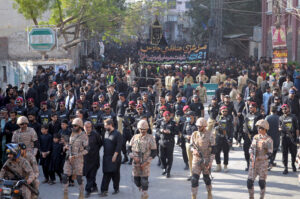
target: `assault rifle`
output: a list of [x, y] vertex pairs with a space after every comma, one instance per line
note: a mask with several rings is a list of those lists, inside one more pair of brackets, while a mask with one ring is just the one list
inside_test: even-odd
[[22, 180], [24, 185], [28, 188], [29, 188], [31, 192], [38, 196], [39, 195], [39, 191], [34, 188], [26, 182], [26, 180], [15, 171], [11, 169], [11, 168], [6, 165], [5, 167], [4, 165], [4, 169], [8, 171], [14, 175], [17, 179], [18, 180]]
[[256, 160], [257, 146], [258, 140], [256, 140], [256, 144], [254, 148], [252, 148], [252, 160], [251, 160], [253, 172], [252, 170], [253, 173], [252, 174], [252, 180], [254, 180], [255, 174], [255, 164]]

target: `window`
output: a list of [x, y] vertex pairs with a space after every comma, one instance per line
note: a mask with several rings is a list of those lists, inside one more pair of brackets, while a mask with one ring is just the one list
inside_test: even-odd
[[286, 10], [287, 9], [292, 9], [293, 7], [293, 0], [287, 0]]
[[176, 9], [176, 0], [167, 0], [168, 7], [171, 9]]
[[3, 82], [7, 83], [7, 70], [6, 66], [3, 66]]
[[177, 16], [168, 15], [167, 17], [167, 21], [169, 21], [176, 22], [177, 20]]
[[299, 9], [300, 7], [300, 0], [298, 0], [298, 5], [297, 3]]
[[185, 8], [187, 9], [191, 9], [191, 7], [192, 7], [190, 2], [185, 2]]
[[272, 0], [267, 0], [267, 13], [272, 13], [272, 9], [273, 5], [272, 7], [273, 3], [272, 5]]

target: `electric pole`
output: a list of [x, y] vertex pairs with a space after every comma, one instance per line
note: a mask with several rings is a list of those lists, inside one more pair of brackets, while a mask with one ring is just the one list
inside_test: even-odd
[[222, 49], [221, 51], [223, 32], [223, 6], [224, 0], [211, 0], [210, 3], [210, 19], [209, 26], [210, 24], [209, 39], [209, 51], [210, 55], [217, 56], [221, 56]]

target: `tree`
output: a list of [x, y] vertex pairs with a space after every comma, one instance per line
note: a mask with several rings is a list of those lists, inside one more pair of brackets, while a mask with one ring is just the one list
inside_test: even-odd
[[[66, 50], [78, 44], [89, 36], [95, 34], [102, 34], [104, 39], [108, 37], [114, 37], [122, 23], [125, 11], [125, 5], [124, 7], [125, 0], [15, 0], [15, 7], [25, 18], [33, 20], [36, 25], [40, 24], [55, 25], [58, 30], [58, 38], [63, 37], [65, 43], [61, 46]], [[38, 22], [38, 20], [47, 11], [51, 12], [48, 20]]]
[[38, 25], [38, 19], [42, 17], [42, 16], [49, 8], [49, 6], [50, 0], [14, 0], [13, 7], [13, 8], [18, 10], [19, 13], [23, 15], [26, 19], [31, 20], [33, 21], [35, 25]]

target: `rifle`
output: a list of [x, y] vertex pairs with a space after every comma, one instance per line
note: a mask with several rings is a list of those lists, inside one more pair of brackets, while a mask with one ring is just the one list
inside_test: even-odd
[[292, 134], [290, 130], [288, 128], [284, 122], [281, 126], [282, 132], [284, 135], [285, 133], [287, 137], [289, 137], [292, 143], [293, 144], [297, 146], [297, 140], [295, 143], [295, 139], [294, 139]]
[[[199, 147], [194, 143], [192, 143], [193, 146], [197, 151], [200, 157], [200, 161], [198, 163], [199, 167], [203, 162], [205, 166], [205, 160], [203, 155]], [[209, 169], [209, 174], [212, 181], [214, 179], [211, 173], [211, 169]]]
[[255, 172], [255, 168], [256, 156], [257, 150], [256, 152], [257, 148], [258, 139], [257, 138], [255, 148], [253, 148], [252, 153], [253, 157], [251, 161], [253, 170], [252, 173], [253, 171], [252, 176], [252, 180], [254, 180]]
[[38, 196], [39, 195], [39, 191], [32, 187], [31, 185], [27, 184], [26, 180], [15, 171], [11, 169], [11, 168], [6, 165], [5, 167], [4, 165], [4, 169], [8, 171], [14, 175], [17, 179], [18, 180], [22, 180], [24, 185], [28, 188], [29, 188], [31, 192]]
[[140, 175], [144, 174], [143, 173], [143, 170], [141, 166], [144, 164], [144, 153], [142, 151], [141, 142], [139, 137], [138, 143], [137, 141], [139, 152], [138, 153], [139, 161], [140, 159], [140, 164], [141, 174]]

